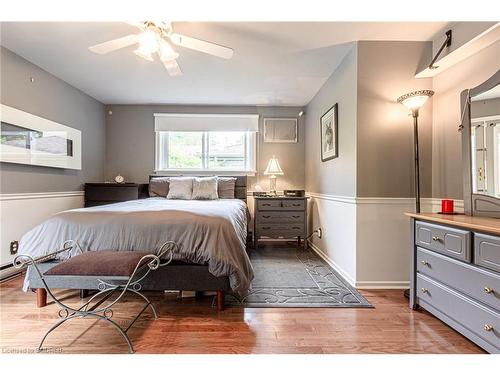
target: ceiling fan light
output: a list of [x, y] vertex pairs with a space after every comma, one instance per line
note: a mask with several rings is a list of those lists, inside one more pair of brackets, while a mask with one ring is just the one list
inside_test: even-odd
[[158, 51], [159, 47], [158, 42], [158, 38], [157, 34], [154, 30], [148, 29], [139, 35], [139, 45], [140, 45], [139, 49], [145, 51], [149, 51], [150, 55], [151, 54], [155, 52]]
[[162, 39], [161, 38], [159, 48], [159, 52], [160, 60], [164, 62], [165, 62], [177, 59], [180, 55], [175, 51], [174, 51], [170, 44], [166, 41]]
[[172, 76], [178, 76], [182, 75], [182, 71], [180, 69], [178, 64], [177, 64], [176, 60], [162, 60], [162, 62], [165, 68], [169, 73]]
[[145, 50], [141, 47], [137, 48], [139, 49], [134, 50], [134, 54], [148, 61], [154, 61], [150, 51], [149, 50]]

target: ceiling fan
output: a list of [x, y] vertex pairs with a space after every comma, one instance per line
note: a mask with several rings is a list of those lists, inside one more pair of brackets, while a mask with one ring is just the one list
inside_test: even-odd
[[171, 44], [191, 49], [226, 59], [230, 59], [233, 55], [233, 49], [220, 45], [175, 33], [170, 22], [162, 22], [144, 21], [146, 22], [130, 23], [139, 28], [141, 33], [128, 35], [89, 47], [89, 50], [98, 54], [104, 54], [139, 43], [139, 47], [133, 52], [137, 55], [149, 61], [153, 61], [153, 54], [158, 53], [159, 58], [168, 72], [172, 76], [178, 76], [183, 74], [176, 60], [180, 54], [173, 49]]

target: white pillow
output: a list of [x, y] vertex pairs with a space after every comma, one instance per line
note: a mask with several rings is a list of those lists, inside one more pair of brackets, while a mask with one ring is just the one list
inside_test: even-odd
[[169, 189], [167, 199], [181, 199], [190, 200], [192, 196], [193, 186], [193, 177], [173, 177], [169, 179]]
[[195, 177], [193, 184], [193, 190], [192, 199], [205, 200], [211, 200], [218, 199], [217, 182], [217, 177], [209, 177], [201, 178]]

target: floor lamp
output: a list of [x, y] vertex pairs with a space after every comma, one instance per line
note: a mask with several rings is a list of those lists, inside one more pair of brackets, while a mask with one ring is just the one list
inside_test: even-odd
[[[414, 130], [414, 160], [415, 176], [414, 180], [415, 186], [416, 208], [416, 212], [420, 213], [420, 188], [419, 165], [419, 156], [418, 133], [418, 120], [419, 110], [434, 93], [432, 90], [421, 90], [408, 93], [399, 97], [396, 101], [401, 104], [410, 109], [413, 118]], [[408, 289], [404, 290], [404, 297], [409, 298], [410, 290]]]
[[420, 188], [419, 165], [419, 156], [418, 133], [418, 120], [419, 110], [434, 93], [432, 90], [419, 90], [400, 96], [397, 100], [398, 103], [402, 104], [410, 110], [413, 118], [414, 130], [414, 161], [415, 175], [414, 182], [415, 186], [416, 208], [416, 212], [420, 213]]

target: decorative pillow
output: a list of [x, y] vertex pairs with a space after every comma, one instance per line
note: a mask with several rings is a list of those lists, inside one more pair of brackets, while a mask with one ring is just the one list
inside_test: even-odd
[[152, 197], [167, 197], [169, 190], [169, 178], [167, 177], [155, 177], [150, 180], [149, 187], [149, 196]]
[[232, 177], [217, 177], [218, 187], [218, 193], [219, 199], [234, 199], [235, 197], [235, 188], [236, 178]]
[[193, 190], [192, 199], [205, 200], [213, 200], [219, 198], [217, 190], [218, 183], [217, 182], [217, 177], [207, 177], [201, 178], [195, 177], [193, 184]]
[[169, 189], [167, 199], [181, 199], [190, 200], [192, 196], [193, 188], [193, 177], [170, 177], [169, 180]]

